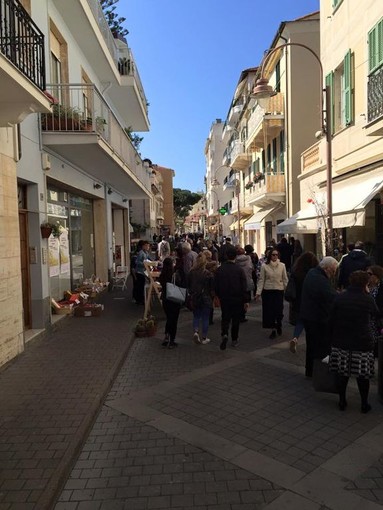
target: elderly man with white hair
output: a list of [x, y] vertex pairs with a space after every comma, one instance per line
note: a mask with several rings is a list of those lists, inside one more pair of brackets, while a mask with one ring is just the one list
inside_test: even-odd
[[305, 375], [312, 378], [314, 359], [321, 359], [330, 353], [330, 340], [328, 332], [328, 325], [331, 307], [334, 299], [337, 293], [331, 282], [335, 276], [338, 266], [337, 260], [330, 256], [326, 256], [320, 261], [319, 265], [308, 272], [303, 283], [300, 316], [303, 322], [306, 333], [306, 360]]

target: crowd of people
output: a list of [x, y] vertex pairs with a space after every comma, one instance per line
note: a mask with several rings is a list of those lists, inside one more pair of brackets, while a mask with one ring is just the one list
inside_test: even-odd
[[232, 347], [238, 346], [240, 323], [247, 321], [246, 314], [251, 300], [262, 301], [262, 327], [270, 332], [268, 337], [272, 340], [282, 335], [285, 291], [288, 285], [294, 288], [290, 301], [289, 321], [294, 327], [293, 337], [289, 344], [290, 352], [296, 353], [300, 336], [305, 330], [306, 348], [305, 375], [309, 378], [313, 377], [315, 360], [328, 359], [329, 369], [337, 374], [340, 410], [347, 408], [346, 391], [349, 377], [356, 377], [361, 399], [361, 411], [366, 414], [371, 408], [368, 399], [370, 378], [373, 377], [378, 342], [382, 329], [383, 307], [383, 268], [373, 263], [366, 253], [362, 242], [348, 245], [348, 251], [339, 262], [329, 255], [319, 260], [313, 252], [305, 252], [299, 240], [282, 238], [277, 244], [272, 240], [264, 255], [259, 258], [251, 245], [234, 245], [228, 237], [220, 244], [196, 235], [186, 235], [171, 239], [159, 236], [152, 245], [147, 241], [140, 241], [132, 261], [132, 272], [134, 276], [133, 297], [137, 304], [144, 304], [145, 269], [143, 261], [155, 257], [162, 268], [159, 281], [162, 289], [162, 302], [166, 317], [165, 334], [162, 345], [171, 349], [176, 347], [177, 324], [182, 303], [176, 303], [168, 298], [166, 288], [168, 281], [188, 290], [186, 304], [193, 314], [193, 326], [192, 339], [197, 344], [205, 345], [210, 342], [208, 335], [209, 327], [213, 322], [213, 307], [219, 303], [221, 311], [221, 334], [220, 349], [225, 351], [230, 337]]

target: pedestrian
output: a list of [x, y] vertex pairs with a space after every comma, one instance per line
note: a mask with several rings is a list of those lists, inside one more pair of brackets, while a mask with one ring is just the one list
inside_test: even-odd
[[[215, 272], [218, 267], [218, 262], [214, 260], [213, 261], [212, 253], [209, 249], [204, 249], [203, 252], [206, 258], [206, 269], [212, 273], [213, 277], [214, 277]], [[210, 311], [209, 320], [209, 325], [210, 325], [214, 324], [214, 297], [213, 299], [213, 305]]]
[[256, 299], [258, 302], [259, 297], [262, 296], [262, 327], [266, 329], [271, 329], [270, 339], [275, 339], [277, 335], [282, 335], [283, 303], [284, 293], [288, 280], [285, 264], [279, 260], [279, 252], [274, 248], [268, 251], [266, 262], [261, 267], [260, 275], [257, 286]]
[[169, 243], [166, 239], [166, 238], [160, 235], [157, 250], [158, 258], [162, 263], [166, 257], [170, 257], [171, 252]]
[[[246, 278], [247, 287], [246, 290], [245, 303], [249, 304], [251, 300], [251, 294], [254, 290], [253, 273], [253, 265], [250, 256], [246, 255], [245, 251], [241, 246], [237, 245], [236, 248], [237, 255], [236, 256], [235, 261], [244, 271]], [[246, 315], [245, 307], [243, 307], [240, 322], [247, 322]]]
[[247, 287], [246, 277], [244, 271], [239, 265], [234, 262], [237, 254], [235, 249], [232, 245], [226, 249], [227, 260], [221, 264], [216, 271], [215, 276], [215, 293], [218, 297], [220, 301], [221, 311], [221, 340], [220, 349], [225, 350], [227, 345], [230, 325], [231, 325], [231, 339], [233, 348], [239, 346], [239, 331], [241, 315], [245, 306]]
[[370, 322], [370, 326], [374, 341], [374, 355], [377, 359], [378, 355], [378, 339], [381, 335], [383, 316], [383, 268], [378, 265], [374, 265], [367, 268], [367, 274], [369, 278], [368, 283], [369, 294], [373, 297], [378, 308], [380, 313], [380, 317], [372, 316]]
[[213, 307], [213, 297], [214, 293], [213, 276], [212, 272], [206, 269], [206, 265], [207, 261], [205, 256], [202, 252], [198, 254], [193, 266], [187, 276], [187, 287], [192, 299], [193, 325], [194, 332], [193, 337], [194, 342], [198, 344], [206, 344], [211, 341], [207, 336], [208, 332], [210, 312]]
[[291, 268], [291, 264], [292, 254], [291, 247], [288, 243], [287, 239], [283, 236], [282, 238], [278, 244], [277, 244], [276, 248], [279, 253], [279, 260], [285, 265], [287, 273], [288, 272], [289, 272]]
[[293, 265], [302, 254], [303, 253], [303, 249], [301, 243], [297, 238], [294, 242], [292, 258], [292, 263]]
[[354, 248], [349, 251], [349, 253], [342, 257], [339, 266], [338, 286], [341, 290], [346, 289], [349, 284], [349, 277], [351, 273], [357, 270], [367, 270], [367, 267], [373, 265], [372, 259], [370, 258], [364, 250], [364, 243], [361, 241], [357, 241]]
[[303, 283], [306, 276], [309, 270], [315, 267], [319, 264], [319, 261], [313, 252], [305, 252], [298, 258], [292, 268], [290, 279], [293, 279], [295, 290], [295, 298], [290, 303], [290, 322], [294, 324], [293, 338], [290, 342], [290, 350], [292, 353], [296, 353], [297, 346], [299, 338], [304, 329], [304, 325], [301, 319], [300, 314], [301, 303]]
[[150, 260], [150, 253], [149, 255], [150, 244], [148, 240], [143, 240], [141, 250], [138, 252], [136, 260], [136, 266], [135, 266], [137, 282], [136, 283], [136, 303], [140, 305], [145, 305], [145, 286], [146, 278], [145, 273], [146, 269], [144, 263], [145, 261]]
[[163, 266], [159, 277], [159, 281], [161, 285], [161, 295], [162, 305], [166, 316], [165, 333], [165, 337], [162, 346], [171, 349], [178, 345], [175, 341], [180, 310], [182, 305], [180, 303], [176, 303], [167, 299], [166, 283], [173, 282], [180, 287], [186, 288], [186, 280], [183, 273], [183, 269], [181, 265], [174, 262], [172, 258], [166, 257], [163, 262]]
[[230, 250], [232, 246], [233, 247], [231, 240], [231, 237], [227, 236], [225, 240], [225, 241], [220, 248], [219, 253], [219, 262], [222, 263], [228, 260], [227, 255], [226, 253], [229, 248]]
[[338, 267], [338, 263], [334, 257], [326, 256], [320, 262], [318, 266], [309, 270], [303, 282], [301, 303], [300, 310], [300, 317], [304, 325], [306, 336], [306, 354], [305, 373], [306, 377], [312, 377], [314, 359], [322, 359], [328, 355], [330, 351], [330, 344], [328, 328], [328, 323], [332, 304], [337, 293], [331, 284], [331, 279], [334, 278]]
[[339, 409], [343, 411], [347, 407], [346, 390], [350, 375], [356, 377], [361, 400], [361, 412], [366, 413], [370, 411], [371, 407], [368, 401], [369, 388], [370, 384], [369, 380], [374, 376], [373, 336], [369, 324], [371, 315], [377, 318], [380, 314], [373, 297], [368, 294], [367, 287], [369, 276], [365, 271], [358, 270], [350, 274], [347, 290], [339, 294], [335, 297], [329, 320], [329, 328], [331, 343], [330, 370], [338, 373], [339, 401]]
[[197, 257], [197, 253], [196, 252], [192, 250], [192, 245], [188, 242], [186, 241], [181, 244], [181, 246], [183, 254], [184, 270], [186, 275], [189, 273]]
[[210, 240], [208, 240], [206, 244], [207, 248], [211, 253], [212, 255], [212, 260], [218, 262], [218, 250], [214, 243]]
[[135, 251], [131, 254], [130, 263], [130, 268], [132, 279], [132, 299], [136, 304], [139, 300], [138, 295], [138, 286], [137, 282], [138, 282], [136, 271], [136, 266], [137, 256], [142, 247], [143, 240], [139, 240], [136, 247]]
[[252, 276], [254, 287], [253, 293], [255, 298], [257, 283], [257, 267], [259, 262], [259, 258], [252, 245], [248, 244], [249, 245], [245, 245], [244, 249], [247, 256], [250, 257], [253, 267]]

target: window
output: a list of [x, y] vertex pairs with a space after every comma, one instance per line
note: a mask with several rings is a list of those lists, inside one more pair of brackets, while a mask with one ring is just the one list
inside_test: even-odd
[[275, 77], [276, 81], [275, 90], [276, 92], [280, 92], [280, 85], [281, 73], [281, 69], [280, 60], [279, 60], [276, 65], [275, 70]]
[[372, 73], [383, 65], [383, 17], [374, 27], [368, 34], [369, 68], [369, 73]]
[[278, 169], [277, 166], [277, 138], [274, 138], [272, 142], [272, 158], [271, 173], [276, 174]]
[[284, 131], [281, 131], [280, 133], [279, 140], [279, 144], [280, 152], [279, 156], [280, 162], [280, 173], [283, 174], [285, 173], [285, 162], [284, 153], [285, 147]]
[[340, 65], [333, 71], [326, 76], [326, 86], [330, 86], [331, 107], [330, 111], [331, 115], [331, 132], [332, 134], [352, 124], [353, 120], [353, 58], [350, 50], [349, 50]]

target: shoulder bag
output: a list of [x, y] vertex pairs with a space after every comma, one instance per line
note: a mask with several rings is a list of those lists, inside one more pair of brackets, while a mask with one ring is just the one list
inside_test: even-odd
[[172, 281], [173, 282], [167, 282], [166, 285], [166, 299], [173, 302], [180, 304], [184, 304], [186, 299], [187, 289], [182, 287], [177, 286], [175, 283], [175, 274], [173, 274]]

